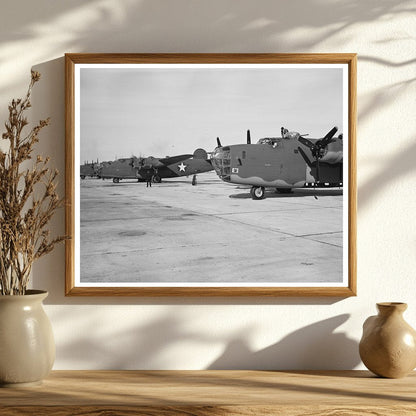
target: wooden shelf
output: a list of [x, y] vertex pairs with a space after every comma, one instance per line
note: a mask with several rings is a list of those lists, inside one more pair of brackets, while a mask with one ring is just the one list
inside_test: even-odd
[[36, 387], [0, 389], [0, 415], [25, 415], [84, 416], [131, 415], [162, 416], [185, 415], [189, 416], [228, 415], [243, 416], [282, 415], [288, 416], [335, 415], [351, 416], [374, 415], [392, 416], [416, 415], [416, 372], [403, 379], [388, 379], [378, 378], [366, 371], [157, 371], [53, 371], [41, 385]]

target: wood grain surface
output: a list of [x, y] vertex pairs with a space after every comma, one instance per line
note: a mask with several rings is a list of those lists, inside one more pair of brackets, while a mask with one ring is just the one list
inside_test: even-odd
[[0, 415], [107, 415], [159, 415], [163, 416], [184, 415], [204, 416], [209, 415], [234, 415], [238, 416], [271, 415], [303, 416], [314, 415], [358, 415], [416, 415], [416, 373], [402, 379], [388, 379], [378, 378], [365, 371], [307, 371], [303, 372], [277, 371], [54, 371], [39, 387], [0, 389]]

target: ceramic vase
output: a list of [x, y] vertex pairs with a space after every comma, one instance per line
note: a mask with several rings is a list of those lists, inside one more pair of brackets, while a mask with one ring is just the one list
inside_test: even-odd
[[403, 319], [403, 313], [407, 308], [407, 304], [403, 303], [377, 303], [378, 315], [369, 317], [364, 323], [363, 328], [363, 335], [359, 345], [359, 351], [361, 359], [367, 368], [374, 373], [379, 376], [390, 378], [400, 378], [405, 376], [411, 372], [416, 366], [416, 331]]
[[55, 357], [55, 346], [51, 324], [43, 308], [43, 300], [47, 297], [48, 293], [44, 291], [28, 290], [25, 295], [10, 295], [0, 296], [0, 386], [7, 387], [22, 386], [40, 384], [42, 379], [46, 377], [52, 368]]

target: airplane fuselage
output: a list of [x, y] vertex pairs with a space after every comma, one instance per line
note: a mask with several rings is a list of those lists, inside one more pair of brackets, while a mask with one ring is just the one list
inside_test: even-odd
[[132, 165], [132, 158], [121, 158], [123, 159], [118, 159], [110, 162], [106, 162], [104, 166], [101, 168], [100, 175], [102, 179], [137, 179], [136, 171]]
[[[213, 165], [217, 174], [223, 181], [236, 184], [243, 184], [255, 186], [282, 188], [290, 188], [303, 187], [306, 183], [317, 182], [317, 168], [310, 149], [295, 138], [288, 139], [282, 138], [262, 139], [264, 143], [250, 144], [243, 144], [219, 147], [215, 149], [212, 159]], [[337, 138], [327, 146], [325, 155], [319, 160], [319, 182], [336, 185], [342, 184], [342, 170], [343, 166], [342, 147], [342, 139]], [[303, 157], [299, 148], [303, 151], [310, 161], [309, 166]]]
[[152, 176], [154, 182], [160, 182], [162, 178], [171, 178], [194, 175], [212, 170], [214, 170], [206, 152], [202, 149], [198, 149], [192, 154], [185, 154], [172, 157], [158, 158], [153, 157], [139, 158], [135, 157], [119, 159], [112, 162], [108, 162], [101, 168], [100, 177], [104, 178], [112, 178], [114, 182], [118, 182], [123, 179], [137, 179], [142, 182]]
[[[179, 162], [160, 166], [154, 169], [154, 175], [160, 178], [171, 178], [184, 176], [188, 176], [210, 171], [213, 168], [209, 160], [199, 159], [193, 158], [189, 158]], [[146, 173], [146, 166], [141, 168], [137, 168], [137, 173], [138, 177], [145, 177]]]

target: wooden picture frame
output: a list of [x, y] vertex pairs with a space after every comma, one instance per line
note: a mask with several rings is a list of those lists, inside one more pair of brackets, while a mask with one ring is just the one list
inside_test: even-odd
[[[66, 107], [66, 234], [71, 237], [66, 241], [66, 296], [325, 296], [344, 297], [356, 295], [356, 54], [71, 54], [65, 55]], [[280, 194], [272, 200], [272, 194], [264, 201], [251, 202], [246, 185], [225, 183], [240, 169], [232, 168], [233, 175], [223, 173], [223, 151], [245, 142], [246, 131], [253, 122], [259, 130], [269, 122], [273, 124], [274, 146], [289, 146], [290, 141], [296, 141], [289, 157], [303, 158], [312, 189], [301, 188], [290, 195]], [[199, 135], [207, 137], [204, 148], [212, 154], [210, 161], [219, 177], [212, 171], [203, 191], [190, 185], [190, 179], [170, 183], [168, 178], [148, 191], [143, 184], [124, 183], [124, 188], [95, 177], [82, 182], [80, 165], [94, 160], [105, 177], [101, 158], [125, 161], [131, 156], [130, 166], [141, 181], [144, 177], [143, 166], [151, 167], [154, 180], [160, 170], [146, 158], [154, 156], [161, 167], [166, 160], [176, 160], [180, 171], [180, 159], [161, 158], [187, 143], [185, 139], [175, 142], [180, 127], [189, 141]], [[155, 243], [150, 235], [152, 230], [160, 236], [169, 229], [169, 245], [183, 245], [182, 250], [166, 247], [161, 263], [167, 258], [173, 264], [182, 253], [193, 266], [161, 264], [150, 253], [140, 262], [140, 251]], [[321, 176], [333, 170], [332, 162], [325, 162], [329, 143], [342, 142], [340, 172], [343, 191], [328, 191], [314, 186], [325, 186]], [[264, 224], [265, 234], [272, 228], [277, 232], [276, 245], [270, 236], [249, 243], [251, 233], [263, 225], [263, 218], [283, 216], [279, 203], [286, 203], [287, 218], [276, 227]], [[196, 243], [190, 248], [181, 242], [192, 233], [186, 225], [168, 225], [208, 216], [214, 219], [203, 227], [197, 224], [195, 241], [211, 241], [200, 253]], [[162, 202], [161, 196], [174, 183], [176, 188], [162, 201], [163, 209], [180, 209], [180, 215], [174, 211], [157, 222], [151, 215], [138, 219], [134, 216], [152, 209], [152, 198]], [[342, 136], [327, 136], [320, 149], [301, 129], [316, 125], [321, 138], [332, 128], [335, 117], [342, 125]], [[217, 208], [227, 205], [231, 212], [215, 214], [194, 211], [185, 212], [194, 199], [180, 196], [185, 190], [188, 196], [197, 191], [201, 207], [211, 204]], [[146, 150], [158, 143], [153, 134], [155, 127], [165, 139], [158, 155]], [[239, 114], [249, 114], [245, 104], [248, 97], [259, 104], [246, 119], [239, 119]], [[219, 229], [218, 244], [225, 244], [218, 250], [215, 238], [201, 231]], [[289, 118], [295, 120], [289, 128], [300, 132], [292, 133], [280, 126]], [[115, 212], [127, 213], [117, 225], [113, 224]], [[295, 233], [290, 229], [299, 222], [305, 221], [302, 231]], [[253, 281], [238, 281], [251, 268]], [[129, 135], [126, 125], [133, 126], [135, 140], [123, 138]], [[265, 119], [271, 107], [275, 107], [275, 120]], [[233, 128], [242, 130], [240, 136], [226, 137]], [[225, 215], [234, 216], [234, 208], [241, 215], [226, 223]], [[107, 253], [118, 244], [123, 244], [117, 255]], [[244, 223], [248, 228], [231, 230], [236, 223]], [[173, 191], [181, 199], [171, 207]], [[146, 271], [162, 281], [146, 280]], [[135, 101], [121, 101], [117, 98], [132, 95]], [[285, 157], [280, 167], [281, 171], [290, 165]], [[99, 281], [104, 274], [115, 282]], [[194, 250], [199, 262], [197, 267], [192, 257]], [[251, 136], [261, 139], [252, 127]], [[215, 192], [216, 197], [208, 194], [203, 202], [205, 192]], [[307, 281], [313, 275], [322, 281]], [[223, 114], [224, 124], [220, 121], [219, 106]], [[163, 229], [154, 228], [164, 220]], [[147, 229], [141, 233], [136, 224]], [[248, 259], [255, 250], [257, 258]], [[284, 281], [274, 281], [275, 274]], [[227, 247], [225, 239], [233, 240]], [[234, 281], [226, 281], [233, 274]], [[129, 145], [132, 153], [126, 154]]]

